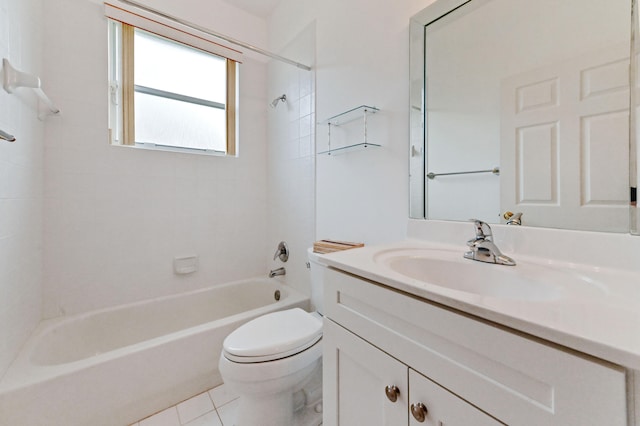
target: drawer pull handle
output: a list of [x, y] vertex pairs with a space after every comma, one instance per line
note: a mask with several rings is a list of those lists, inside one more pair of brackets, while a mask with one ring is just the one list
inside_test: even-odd
[[398, 387], [394, 385], [390, 385], [385, 387], [385, 393], [388, 399], [392, 402], [396, 402], [400, 393], [400, 391]]
[[410, 410], [411, 409], [412, 416], [419, 422], [424, 422], [428, 413], [428, 410], [426, 406], [422, 403], [418, 403], [416, 404], [411, 404]]

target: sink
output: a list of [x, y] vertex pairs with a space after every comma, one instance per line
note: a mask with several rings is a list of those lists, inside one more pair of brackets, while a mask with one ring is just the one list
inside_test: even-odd
[[589, 279], [571, 271], [564, 271], [560, 268], [518, 260], [517, 266], [506, 266], [486, 263], [464, 259], [461, 251], [418, 248], [420, 249], [395, 249], [378, 252], [374, 257], [374, 262], [400, 275], [426, 284], [485, 297], [537, 302], [557, 300], [568, 297], [576, 293], [582, 297], [586, 295], [605, 294], [602, 290], [593, 285]]

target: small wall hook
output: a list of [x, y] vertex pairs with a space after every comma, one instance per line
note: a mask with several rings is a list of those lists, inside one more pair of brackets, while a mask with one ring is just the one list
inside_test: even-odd
[[0, 139], [3, 140], [10, 142], [15, 142], [16, 140], [15, 136], [1, 130], [0, 131]]
[[44, 92], [41, 88], [41, 81], [39, 77], [17, 70], [12, 66], [7, 58], [3, 58], [2, 63], [2, 83], [4, 90], [8, 93], [13, 93], [15, 89], [20, 87], [31, 88], [36, 94], [42, 103], [47, 107], [51, 114], [58, 114], [60, 111], [51, 100]]

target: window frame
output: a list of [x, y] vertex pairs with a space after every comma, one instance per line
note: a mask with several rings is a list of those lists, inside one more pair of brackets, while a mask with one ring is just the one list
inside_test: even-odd
[[[234, 60], [221, 55], [189, 44], [161, 34], [120, 21], [109, 19], [110, 67], [110, 139], [112, 145], [132, 146], [150, 149], [217, 155], [236, 156], [237, 151], [238, 63]], [[135, 137], [135, 99], [136, 87], [134, 79], [135, 69], [135, 47], [134, 38], [136, 29], [170, 40], [181, 45], [196, 49], [225, 60], [226, 66], [226, 103], [224, 107], [226, 119], [226, 137], [225, 152], [213, 150], [183, 147], [174, 145], [156, 145], [152, 143], [136, 144]], [[199, 99], [150, 88], [153, 93], [147, 93], [170, 99], [209, 106], [219, 108], [221, 104]], [[144, 93], [146, 88], [142, 88], [139, 92]]]

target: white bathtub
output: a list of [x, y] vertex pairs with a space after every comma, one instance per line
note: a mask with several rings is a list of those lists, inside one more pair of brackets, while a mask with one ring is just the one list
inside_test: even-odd
[[[0, 382], [0, 426], [126, 425], [221, 383], [217, 365], [224, 338], [241, 324], [264, 313], [295, 307], [308, 308], [308, 297], [272, 279], [254, 279], [225, 284], [194, 292], [130, 304], [75, 316], [44, 321], [37, 328]], [[280, 301], [275, 300], [276, 289], [280, 292]]]

